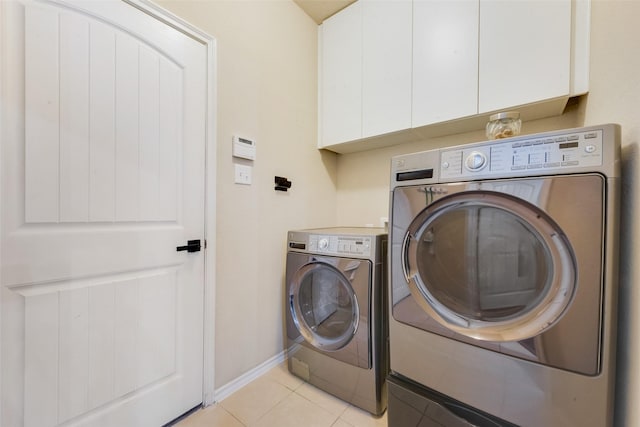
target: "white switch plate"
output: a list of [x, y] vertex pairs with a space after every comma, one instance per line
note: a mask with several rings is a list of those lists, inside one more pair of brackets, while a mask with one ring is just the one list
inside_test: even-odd
[[235, 164], [235, 183], [240, 184], [247, 185], [251, 185], [252, 181], [252, 167], [245, 165]]

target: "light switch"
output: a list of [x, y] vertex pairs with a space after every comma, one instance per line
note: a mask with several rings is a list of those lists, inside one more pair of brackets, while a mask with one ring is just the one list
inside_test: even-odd
[[235, 183], [240, 184], [247, 185], [251, 185], [252, 179], [252, 167], [245, 165], [235, 164]]

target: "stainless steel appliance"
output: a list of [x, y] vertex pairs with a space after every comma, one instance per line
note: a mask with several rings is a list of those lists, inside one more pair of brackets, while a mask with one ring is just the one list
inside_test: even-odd
[[387, 234], [382, 228], [328, 228], [289, 232], [286, 271], [286, 329], [288, 348], [288, 367], [291, 372], [319, 388], [376, 415], [382, 414], [386, 410], [387, 398], [385, 379], [388, 371], [388, 352], [386, 323], [386, 290]]
[[[620, 128], [610, 124], [471, 144], [400, 156], [392, 158], [390, 253], [390, 346], [391, 378], [388, 419], [394, 427], [415, 426], [414, 420], [449, 417], [464, 425], [499, 425], [544, 426], [611, 425], [613, 418], [617, 270]], [[422, 426], [441, 425], [427, 420]]]

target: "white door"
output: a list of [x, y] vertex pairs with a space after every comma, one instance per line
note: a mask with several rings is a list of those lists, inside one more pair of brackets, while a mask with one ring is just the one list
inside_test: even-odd
[[100, 425], [105, 426], [159, 426], [202, 402], [203, 305], [204, 253], [175, 250], [189, 240], [204, 238], [204, 170], [207, 47], [129, 4], [115, 0], [50, 2], [2, 1], [2, 179], [1, 196], [2, 426]]

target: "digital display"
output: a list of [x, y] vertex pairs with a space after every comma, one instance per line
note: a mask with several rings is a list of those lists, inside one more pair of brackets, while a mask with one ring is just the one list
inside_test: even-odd
[[239, 142], [241, 142], [245, 144], [250, 145], [252, 144], [250, 140], [247, 140], [243, 138], [238, 138]]
[[423, 169], [425, 170], [420, 170], [408, 172], [401, 172], [396, 174], [396, 181], [404, 181], [422, 179], [433, 178], [433, 169]]
[[579, 144], [578, 142], [566, 142], [568, 143], [563, 143], [559, 144], [559, 148], [561, 149], [572, 148], [576, 148], [580, 145]]

